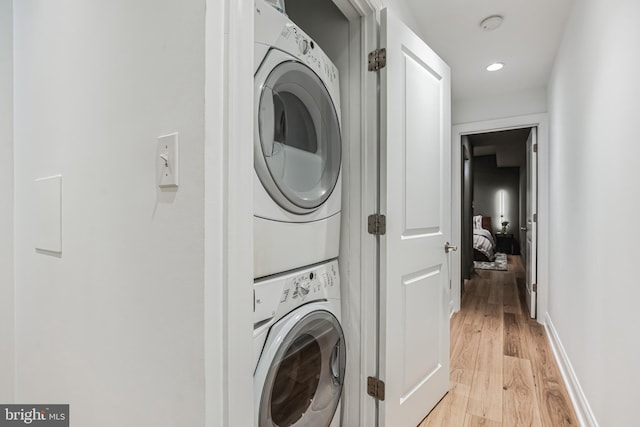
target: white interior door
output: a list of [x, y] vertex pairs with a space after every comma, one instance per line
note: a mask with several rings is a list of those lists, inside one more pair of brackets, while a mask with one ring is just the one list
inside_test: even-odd
[[381, 14], [381, 47], [386, 48], [386, 67], [380, 71], [381, 123], [380, 138], [380, 210], [386, 217], [386, 234], [380, 238], [380, 377], [385, 381], [386, 399], [379, 404], [379, 425], [389, 427], [415, 427], [447, 392], [449, 381], [449, 306], [450, 284], [448, 256], [445, 252], [445, 243], [451, 234], [450, 206], [451, 190], [450, 69], [431, 49], [393, 14], [384, 9]]
[[527, 160], [526, 221], [526, 241], [525, 264], [526, 286], [526, 298], [531, 319], [536, 317], [537, 261], [537, 158], [537, 128], [533, 127], [527, 141]]

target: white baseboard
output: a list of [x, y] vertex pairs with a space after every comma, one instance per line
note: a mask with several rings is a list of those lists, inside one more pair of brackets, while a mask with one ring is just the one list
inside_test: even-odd
[[585, 395], [581, 387], [575, 372], [566, 353], [548, 312], [545, 314], [545, 327], [550, 343], [553, 352], [569, 394], [571, 400], [577, 415], [580, 426], [585, 427], [600, 427], [592, 411]]

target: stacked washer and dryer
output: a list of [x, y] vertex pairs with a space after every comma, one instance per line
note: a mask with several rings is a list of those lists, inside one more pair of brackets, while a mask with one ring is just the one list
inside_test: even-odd
[[337, 261], [340, 238], [341, 180], [341, 138], [338, 70], [318, 45], [284, 14], [284, 5], [278, 9], [265, 0], [255, 0], [254, 89], [254, 263], [255, 293], [254, 328], [255, 364], [254, 381], [255, 427], [336, 427], [340, 425], [340, 403], [344, 382], [346, 359], [346, 346], [341, 323], [340, 281]]

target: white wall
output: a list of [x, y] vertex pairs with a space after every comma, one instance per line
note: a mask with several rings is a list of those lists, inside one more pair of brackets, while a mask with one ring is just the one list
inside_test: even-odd
[[383, 5], [393, 10], [396, 15], [400, 18], [402, 22], [406, 25], [424, 41], [428, 43], [429, 39], [424, 35], [423, 26], [419, 20], [411, 5], [412, 0], [382, 0]]
[[584, 0], [575, 3], [550, 82], [549, 97], [551, 128], [550, 206], [551, 211], [550, 248], [551, 253], [549, 314], [597, 421], [602, 426], [637, 425], [637, 385], [640, 381], [640, 341], [638, 331], [638, 266], [640, 228], [636, 226], [640, 203], [638, 159], [640, 155], [637, 126], [640, 109], [640, 57], [638, 53], [640, 2], [633, 0]]
[[[80, 0], [22, 0], [14, 4], [15, 21], [16, 331], [16, 400], [23, 402], [70, 402], [73, 426], [204, 426], [205, 403], [203, 278], [204, 162], [205, 0], [159, 0], [91, 2]], [[62, 256], [53, 256], [34, 252], [33, 179], [62, 173]], [[160, 192], [156, 185], [156, 136], [178, 131], [180, 135], [180, 188], [175, 192]]]
[[520, 116], [543, 113], [547, 112], [547, 93], [546, 88], [537, 88], [528, 90], [495, 96], [487, 97], [453, 100], [452, 109], [452, 124], [458, 124]]
[[0, 402], [13, 402], [14, 393], [14, 267], [13, 244], [13, 92], [13, 36], [12, 13], [12, 0], [0, 0], [0, 154], [0, 183], [2, 183], [0, 193], [0, 344]]

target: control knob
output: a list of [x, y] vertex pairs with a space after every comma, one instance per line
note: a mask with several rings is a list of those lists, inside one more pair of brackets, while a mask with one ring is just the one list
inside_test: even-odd
[[300, 39], [299, 44], [300, 53], [304, 55], [308, 53], [309, 49], [309, 44], [308, 40], [304, 39]]
[[298, 289], [299, 293], [303, 296], [306, 296], [310, 291], [310, 282], [308, 281], [303, 281], [298, 285]]

